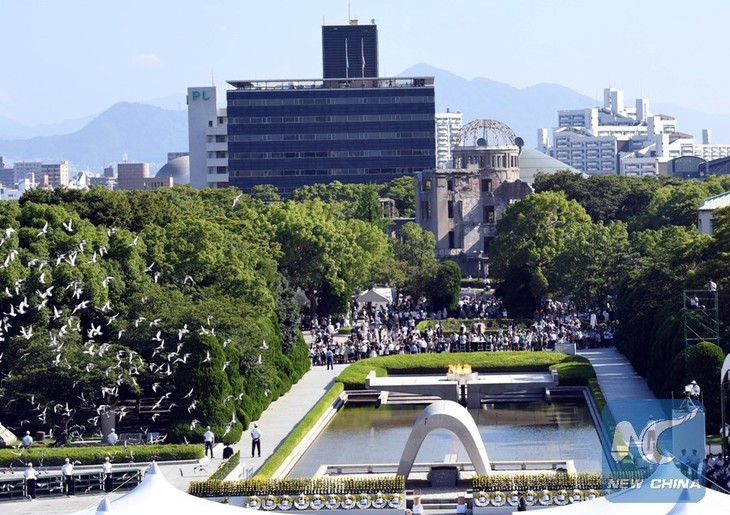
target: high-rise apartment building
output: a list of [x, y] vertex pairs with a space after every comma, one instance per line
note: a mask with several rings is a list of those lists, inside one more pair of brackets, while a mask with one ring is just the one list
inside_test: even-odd
[[327, 79], [336, 78], [371, 78], [378, 77], [378, 48], [377, 27], [374, 23], [370, 25], [359, 25], [357, 20], [351, 20], [349, 25], [327, 26], [322, 26], [323, 70], [323, 78]]
[[41, 179], [44, 184], [53, 187], [68, 187], [69, 183], [69, 161], [62, 161], [58, 163], [46, 164], [45, 163], [41, 165]]
[[461, 144], [461, 136], [463, 121], [463, 114], [458, 112], [454, 113], [448, 111], [445, 113], [435, 113], [435, 120], [436, 146], [436, 168], [445, 168], [452, 159], [452, 149]]
[[17, 184], [26, 178], [30, 179], [33, 184], [40, 179], [42, 171], [42, 162], [15, 162], [13, 167], [14, 175], [14, 184]]

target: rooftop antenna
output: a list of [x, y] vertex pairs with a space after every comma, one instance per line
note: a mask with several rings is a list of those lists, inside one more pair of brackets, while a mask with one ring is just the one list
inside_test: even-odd
[[348, 22], [352, 19], [351, 16], [351, 4], [350, 0], [348, 0]]

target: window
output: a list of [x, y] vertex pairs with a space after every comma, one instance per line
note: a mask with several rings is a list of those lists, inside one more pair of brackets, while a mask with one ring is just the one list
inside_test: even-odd
[[213, 122], [214, 121], [210, 120], [208, 122], [208, 127], [213, 127]]
[[483, 222], [491, 224], [495, 223], [495, 213], [494, 206], [483, 206]]
[[481, 191], [484, 192], [492, 192], [492, 183], [491, 179], [482, 179], [481, 182]]
[[447, 203], [447, 210], [449, 220], [454, 218], [454, 204], [453, 200], [449, 200]]
[[452, 179], [448, 179], [450, 180], [447, 180], [447, 190], [450, 191], [454, 191], [454, 182]]
[[448, 245], [449, 249], [453, 249], [456, 247], [455, 244], [455, 235], [454, 231], [449, 231], [448, 236]]

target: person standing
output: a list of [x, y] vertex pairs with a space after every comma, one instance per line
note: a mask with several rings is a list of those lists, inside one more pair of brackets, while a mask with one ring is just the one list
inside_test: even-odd
[[31, 447], [33, 442], [33, 439], [30, 434], [30, 431], [26, 431], [26, 433], [22, 440], [23, 447], [27, 449]]
[[107, 440], [110, 446], [111, 444], [112, 446], [116, 444], [118, 440], [118, 436], [116, 433], [114, 428], [112, 428], [111, 431], [107, 437]]
[[37, 475], [36, 471], [33, 467], [32, 462], [29, 462], [26, 469], [23, 474], [24, 478], [26, 482], [26, 487], [27, 497], [30, 499], [36, 499], [36, 483]]
[[258, 451], [258, 457], [262, 456], [261, 455], [261, 449], [260, 444], [261, 432], [258, 427], [257, 423], [254, 423], [254, 426], [251, 432], [252, 445], [251, 449], [252, 459], [254, 456], [255, 451]]
[[333, 369], [334, 354], [331, 348], [328, 348], [325, 353], [326, 359], [326, 369], [328, 370]]
[[104, 491], [108, 493], [112, 492], [113, 490], [112, 465], [109, 457], [106, 457], [104, 463], [102, 467], [102, 472], [104, 483]]
[[517, 503], [518, 508], [517, 510], [518, 512], [522, 512], [527, 511], [527, 502], [523, 491], [518, 496], [518, 505]]
[[204, 434], [205, 448], [205, 455], [207, 456], [210, 450], [210, 458], [213, 459], [213, 447], [215, 439], [214, 433], [211, 431], [211, 427], [207, 425], [207, 429]]
[[416, 496], [413, 501], [412, 514], [415, 515], [423, 515], [424, 511], [423, 505], [421, 503], [421, 498], [420, 496]]
[[69, 458], [66, 458], [64, 464], [61, 469], [61, 472], [64, 479], [64, 493], [68, 496], [75, 495], [75, 488], [74, 467], [73, 463], [71, 463]]

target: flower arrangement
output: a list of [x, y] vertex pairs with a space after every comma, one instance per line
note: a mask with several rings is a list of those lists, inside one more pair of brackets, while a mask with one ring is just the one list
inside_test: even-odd
[[296, 499], [294, 503], [295, 508], [299, 510], [303, 510], [308, 508], [310, 505], [310, 500], [308, 496], [304, 494], [300, 494]]
[[560, 490], [556, 491], [553, 497], [554, 503], [559, 506], [564, 506], [570, 502], [570, 496], [564, 488]]
[[484, 491], [479, 491], [474, 497], [474, 504], [478, 507], [487, 507], [490, 501], [490, 494]]
[[504, 493], [500, 491], [497, 491], [492, 494], [491, 502], [492, 506], [499, 507], [503, 506], [506, 502], [506, 497]]
[[261, 505], [261, 500], [258, 496], [254, 495], [253, 496], [249, 496], [247, 500], [245, 505], [247, 508], [254, 509], [258, 509]]
[[348, 493], [343, 496], [341, 500], [341, 507], [347, 510], [354, 508], [357, 504], [357, 499], [353, 494], [349, 493]]
[[336, 509], [340, 507], [342, 501], [340, 497], [336, 494], [330, 494], [327, 500], [326, 505], [327, 508], [332, 510]]
[[278, 508], [283, 511], [287, 511], [291, 509], [294, 503], [293, 498], [289, 495], [284, 495], [280, 496], [278, 504]]
[[526, 491], [524, 495], [527, 506], [533, 506], [536, 504], [537, 500], [537, 495], [535, 491], [530, 489]]
[[510, 506], [515, 507], [517, 507], [519, 503], [519, 492], [515, 490], [514, 490], [509, 493], [509, 494], [507, 498], [507, 502]]
[[574, 489], [571, 495], [570, 499], [573, 503], [585, 501], [584, 500], [585, 497], [583, 492], [579, 489]]
[[320, 510], [325, 504], [325, 499], [322, 495], [318, 494], [314, 494], [310, 499], [310, 507], [315, 510]]
[[372, 503], [372, 499], [370, 495], [366, 493], [361, 493], [358, 499], [357, 506], [361, 509], [369, 509]]
[[540, 493], [538, 499], [538, 503], [542, 506], [549, 506], [553, 504], [553, 495], [551, 491], [547, 489], [543, 489]]
[[394, 493], [389, 496], [388, 502], [388, 506], [394, 509], [401, 508], [405, 499], [403, 495], [399, 493]]
[[371, 505], [373, 508], [380, 509], [385, 508], [388, 504], [388, 500], [386, 496], [381, 492], [377, 492], [377, 494], [372, 498]]
[[263, 500], [261, 504], [262, 508], [267, 511], [271, 511], [275, 509], [276, 508], [278, 504], [278, 500], [276, 496], [272, 495], [267, 495]]

